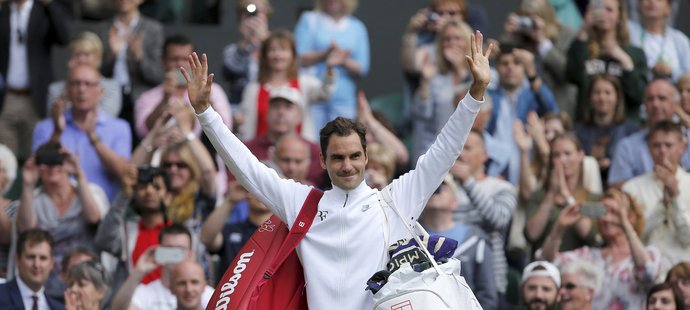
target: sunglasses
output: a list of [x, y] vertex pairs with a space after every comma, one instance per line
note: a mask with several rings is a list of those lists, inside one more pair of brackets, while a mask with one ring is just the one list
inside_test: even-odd
[[171, 169], [173, 166], [177, 168], [178, 169], [184, 169], [189, 167], [186, 163], [182, 162], [165, 162], [161, 165], [166, 169]]
[[581, 287], [573, 283], [569, 282], [568, 283], [564, 283], [561, 285], [561, 289], [570, 290], [577, 289], [575, 288]]

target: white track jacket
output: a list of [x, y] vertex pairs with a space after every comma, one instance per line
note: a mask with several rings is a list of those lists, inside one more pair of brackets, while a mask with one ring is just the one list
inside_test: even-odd
[[[296, 249], [304, 268], [309, 308], [314, 310], [373, 309], [372, 293], [365, 290], [367, 280], [376, 272], [383, 269], [388, 261], [387, 245], [400, 239], [409, 237], [409, 233], [395, 214], [378, 199], [377, 190], [362, 182], [356, 189], [345, 191], [336, 187], [326, 191], [319, 203], [317, 215], [309, 231]], [[198, 115], [202, 128], [228, 167], [245, 188], [263, 202], [291, 228], [311, 188], [291, 180], [281, 179], [275, 171], [259, 162], [238, 138], [233, 135], [213, 108], [209, 107], [206, 111]], [[390, 190], [393, 202], [401, 213], [414, 224], [429, 198], [438, 187], [460, 153], [482, 102], [473, 99], [468, 93], [463, 99], [426, 154], [419, 158], [415, 169], [395, 180], [383, 190]]]

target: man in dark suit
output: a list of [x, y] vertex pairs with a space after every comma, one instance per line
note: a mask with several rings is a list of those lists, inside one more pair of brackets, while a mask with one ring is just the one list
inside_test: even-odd
[[0, 73], [4, 78], [6, 87], [0, 91], [0, 143], [6, 144], [22, 160], [30, 155], [29, 143], [33, 127], [38, 121], [46, 116], [46, 95], [48, 86], [53, 80], [51, 57], [51, 48], [55, 45], [65, 45], [69, 42], [68, 18], [60, 5], [50, 0], [13, 0], [4, 2], [0, 8]]
[[53, 267], [54, 262], [52, 252], [54, 242], [52, 237], [48, 232], [37, 229], [29, 229], [20, 234], [17, 241], [17, 250], [16, 261], [18, 273], [18, 277], [7, 283], [0, 285], [0, 310], [5, 309], [60, 310], [64, 309], [63, 305], [56, 301], [47, 297], [44, 291], [44, 285]]

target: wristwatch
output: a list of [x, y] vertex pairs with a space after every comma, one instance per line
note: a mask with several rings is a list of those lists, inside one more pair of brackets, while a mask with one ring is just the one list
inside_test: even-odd
[[191, 141], [195, 139], [196, 137], [196, 135], [192, 132], [188, 132], [185, 136], [185, 137], [187, 141]]

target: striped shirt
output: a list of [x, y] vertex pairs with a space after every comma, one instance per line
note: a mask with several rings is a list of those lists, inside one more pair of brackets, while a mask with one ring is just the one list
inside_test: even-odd
[[488, 177], [478, 182], [472, 177], [459, 186], [458, 199], [458, 207], [454, 212], [454, 221], [463, 223], [475, 225], [481, 228], [489, 237], [493, 255], [494, 271], [497, 289], [502, 294], [506, 292], [507, 284], [507, 263], [504, 247], [512, 216], [517, 204], [517, 195], [516, 188], [509, 182], [493, 177]]

